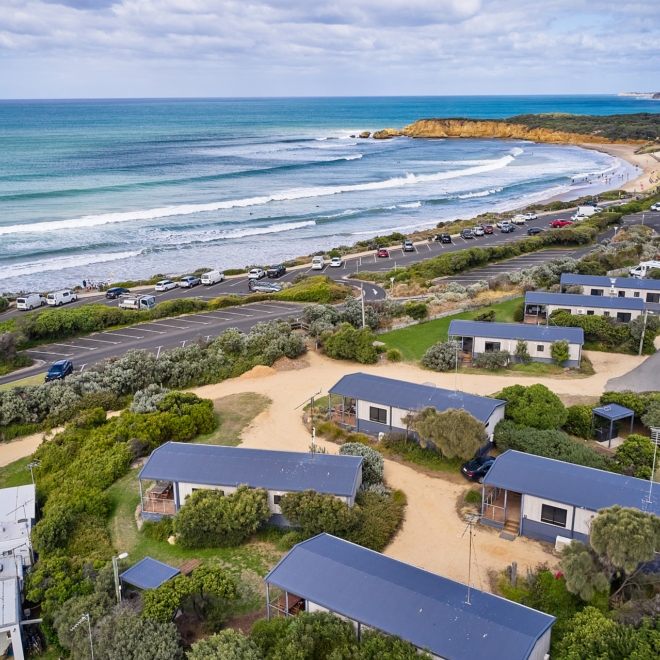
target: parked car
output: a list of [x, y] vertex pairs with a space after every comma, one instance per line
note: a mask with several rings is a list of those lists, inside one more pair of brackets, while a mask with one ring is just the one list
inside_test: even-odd
[[126, 297], [121, 300], [119, 304], [119, 308], [122, 309], [138, 311], [143, 310], [143, 311], [152, 309], [156, 304], [155, 298], [152, 296], [135, 296], [133, 297]]
[[484, 234], [494, 234], [494, 229], [493, 225], [489, 224], [483, 224], [481, 226], [484, 232]]
[[411, 251], [415, 251], [414, 245], [413, 245], [412, 241], [405, 241], [403, 245], [403, 251], [406, 252]]
[[539, 227], [530, 227], [526, 233], [530, 236], [534, 236], [544, 232], [545, 230]]
[[463, 464], [461, 468], [461, 471], [464, 476], [473, 481], [478, 481], [478, 483], [483, 483], [484, 478], [495, 461], [495, 458], [490, 456], [484, 456], [475, 458]]
[[573, 224], [573, 222], [569, 220], [559, 219], [552, 221], [549, 223], [551, 227], [556, 228], [562, 228]]
[[520, 215], [515, 215], [510, 221], [510, 223], [518, 225], [524, 225], [526, 220], [524, 216]]
[[389, 251], [385, 248], [380, 248], [378, 251], [377, 256], [380, 258], [388, 258], [389, 256]]
[[259, 280], [267, 276], [263, 269], [259, 268], [252, 268], [248, 273], [248, 279], [251, 280]]
[[160, 292], [165, 292], [174, 289], [179, 285], [177, 283], [171, 280], [162, 280], [157, 282], [155, 286], [155, 291]]
[[536, 220], [538, 216], [537, 215], [536, 213], [532, 212], [527, 212], [521, 215], [527, 221]]
[[223, 272], [217, 270], [213, 270], [202, 274], [201, 279], [202, 285], [209, 286], [219, 283], [225, 280], [225, 276]]
[[330, 262], [330, 267], [341, 267], [343, 264], [343, 260], [339, 257], [333, 257]]
[[447, 233], [444, 233], [440, 235], [440, 242], [442, 243], [451, 244], [452, 242], [451, 235]]
[[112, 287], [106, 291], [105, 297], [108, 299], [115, 299], [121, 296], [126, 294], [130, 294], [130, 290], [123, 287]]
[[460, 234], [461, 238], [466, 239], [473, 239], [474, 237], [472, 230], [468, 229], [461, 229]]
[[660, 211], [660, 203], [654, 203], [650, 208], [650, 210], [655, 212]]
[[511, 233], [515, 231], [516, 230], [515, 226], [506, 223], [502, 225], [501, 229], [501, 233]]
[[30, 293], [26, 295], [17, 298], [17, 309], [22, 310], [31, 310], [35, 307], [40, 307], [47, 304], [47, 300], [42, 294], [36, 293]]
[[484, 236], [485, 233], [483, 228], [480, 226], [478, 226], [474, 228], [473, 227], [472, 232], [474, 236]]
[[47, 382], [57, 380], [63, 380], [67, 376], [73, 372], [73, 363], [69, 360], [59, 360], [52, 364], [46, 375], [45, 380]]
[[248, 284], [249, 290], [253, 292], [264, 293], [274, 293], [282, 291], [282, 287], [278, 285], [268, 282], [262, 282], [258, 280], [254, 279], [250, 279]]
[[278, 278], [286, 274], [286, 269], [283, 265], [279, 264], [278, 265], [274, 265], [269, 268], [266, 275], [270, 278]]
[[506, 220], [499, 220], [501, 221], [497, 221], [496, 226], [497, 228], [501, 229], [503, 225], [508, 224], [508, 221]]
[[73, 291], [69, 290], [63, 290], [47, 294], [47, 304], [51, 306], [60, 306], [72, 302], [77, 301], [78, 297]]
[[201, 284], [201, 280], [194, 276], [187, 276], [179, 279], [179, 287], [184, 288], [191, 288]]
[[325, 266], [325, 261], [323, 256], [314, 256], [312, 260], [312, 267], [311, 265], [312, 270], [323, 270]]

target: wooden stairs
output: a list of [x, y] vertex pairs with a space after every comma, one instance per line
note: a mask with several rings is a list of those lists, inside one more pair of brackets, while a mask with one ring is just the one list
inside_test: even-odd
[[509, 491], [507, 495], [506, 520], [502, 531], [517, 538], [519, 532], [521, 503], [522, 497], [520, 493], [516, 493]]

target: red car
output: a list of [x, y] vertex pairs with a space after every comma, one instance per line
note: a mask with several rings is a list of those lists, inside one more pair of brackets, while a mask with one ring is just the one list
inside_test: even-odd
[[494, 232], [494, 228], [492, 225], [488, 224], [481, 225], [481, 226], [484, 232], [484, 234], [493, 234]]
[[550, 222], [550, 226], [554, 228], [562, 228], [573, 224], [573, 222], [569, 220], [568, 220], [559, 219], [554, 221]]
[[387, 258], [389, 257], [389, 253], [387, 249], [383, 248], [380, 248], [378, 251], [378, 257], [383, 257]]

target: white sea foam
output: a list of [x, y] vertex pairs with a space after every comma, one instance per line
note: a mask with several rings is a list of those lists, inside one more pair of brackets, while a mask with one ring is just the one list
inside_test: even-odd
[[349, 161], [359, 159], [360, 159], [364, 156], [361, 154], [355, 154], [357, 155], [348, 156], [344, 157], [344, 160]]
[[[190, 243], [209, 242], [220, 240], [240, 238], [250, 236], [278, 233], [316, 225], [316, 222], [312, 220], [293, 223], [282, 223], [263, 227], [239, 229], [233, 231], [220, 233], [216, 235], [202, 238], [195, 238], [189, 241]], [[179, 245], [183, 245], [181, 242]]]
[[472, 192], [460, 195], [455, 196], [449, 198], [451, 199], [463, 199], [483, 197], [487, 196], [501, 192], [504, 188], [499, 188], [495, 189], [487, 190], [476, 192]]
[[270, 195], [202, 204], [187, 204], [136, 211], [91, 215], [68, 220], [0, 227], [0, 235], [33, 232], [45, 232], [99, 226], [114, 223], [137, 221], [146, 221], [155, 219], [235, 208], [250, 207], [274, 202], [328, 196], [356, 191], [367, 191], [398, 188], [423, 183], [433, 182], [480, 174], [503, 168], [516, 159], [512, 155], [508, 155], [483, 165], [433, 174], [408, 174], [403, 177], [395, 177], [385, 180], [366, 183], [293, 189]]
[[418, 201], [411, 203], [399, 204], [397, 208], [408, 209], [418, 208], [422, 206], [422, 203], [419, 201]]
[[0, 280], [12, 277], [17, 277], [45, 272], [56, 271], [75, 267], [79, 268], [91, 265], [134, 257], [139, 255], [140, 251], [93, 254], [84, 254], [31, 261], [21, 264], [8, 265], [0, 268]]
[[524, 150], [518, 147], [514, 147], [514, 148], [510, 150], [511, 155], [515, 157], [522, 155], [524, 152]]

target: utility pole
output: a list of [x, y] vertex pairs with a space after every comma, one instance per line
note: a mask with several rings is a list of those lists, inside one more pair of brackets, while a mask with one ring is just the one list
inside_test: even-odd
[[361, 299], [362, 321], [362, 328], [366, 327], [365, 319], [365, 315], [364, 294], [364, 288], [362, 283], [361, 285]]
[[112, 557], [113, 569], [115, 585], [115, 591], [118, 605], [121, 602], [121, 588], [119, 579], [118, 568], [118, 560], [128, 557], [128, 553], [122, 553], [116, 557], [114, 556]]
[[638, 354], [640, 357], [642, 353], [643, 343], [647, 321], [648, 310], [645, 310], [643, 325], [639, 346]]
[[655, 427], [651, 427], [651, 438], [654, 443], [654, 453], [652, 471], [650, 482], [649, 492], [648, 497], [647, 503], [651, 504], [652, 500], [652, 489], [655, 475], [656, 461], [658, 442], [660, 442], [660, 428]]
[[91, 655], [91, 660], [94, 660], [94, 653], [92, 635], [90, 617], [89, 613], [85, 613], [79, 620], [70, 630], [72, 632], [80, 625], [86, 620], [88, 626], [89, 636]]
[[35, 482], [33, 469], [41, 466], [41, 464], [39, 460], [35, 460], [27, 464], [24, 469], [29, 469], [30, 473], [31, 473], [32, 483], [34, 486]]

